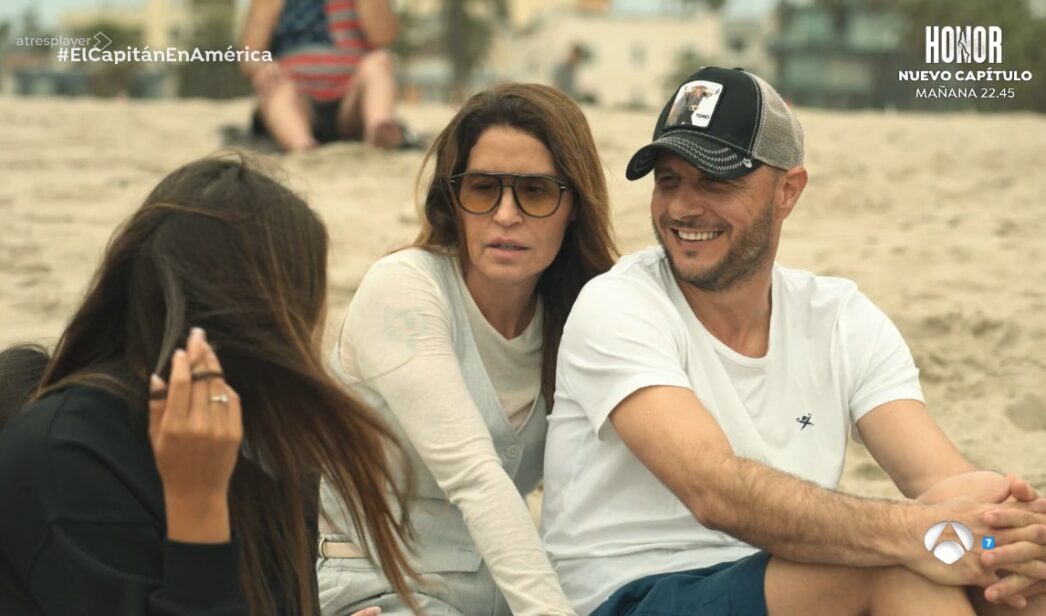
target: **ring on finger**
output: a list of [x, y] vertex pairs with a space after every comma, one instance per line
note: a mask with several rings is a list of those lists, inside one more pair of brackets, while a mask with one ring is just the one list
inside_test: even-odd
[[216, 402], [222, 404], [228, 404], [230, 400], [227, 393], [224, 392], [219, 394], [209, 396], [209, 400], [212, 402]]
[[224, 378], [223, 372], [216, 370], [205, 370], [192, 373], [191, 378], [191, 382], [197, 382], [203, 380], [208, 380], [220, 378]]

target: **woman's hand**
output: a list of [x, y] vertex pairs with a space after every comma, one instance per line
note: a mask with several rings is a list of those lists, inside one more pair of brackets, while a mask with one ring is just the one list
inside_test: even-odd
[[228, 488], [238, 455], [243, 432], [239, 397], [224, 381], [217, 357], [206, 341], [203, 330], [194, 327], [188, 339], [187, 352], [180, 349], [174, 353], [169, 386], [154, 374], [150, 385], [149, 436], [164, 490], [168, 538], [175, 541], [194, 543], [221, 543], [229, 541]]

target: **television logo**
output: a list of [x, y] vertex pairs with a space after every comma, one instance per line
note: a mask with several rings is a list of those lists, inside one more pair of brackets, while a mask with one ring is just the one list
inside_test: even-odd
[[[968, 551], [973, 547], [973, 534], [969, 528], [956, 521], [943, 521], [935, 524], [928, 529], [924, 536], [924, 545], [937, 559], [949, 565], [957, 561]], [[949, 525], [962, 543], [949, 539], [939, 541], [943, 532]]]

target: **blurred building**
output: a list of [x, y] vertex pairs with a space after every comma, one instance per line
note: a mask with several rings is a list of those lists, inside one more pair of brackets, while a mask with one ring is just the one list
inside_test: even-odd
[[[113, 51], [128, 46], [157, 51], [172, 48], [189, 51], [194, 48], [222, 50], [236, 43], [246, 4], [235, 0], [146, 0], [139, 6], [101, 6], [64, 11], [59, 18], [60, 32], [71, 35], [86, 36], [102, 33], [111, 39]], [[132, 65], [61, 65], [23, 70], [14, 75], [21, 94], [107, 95], [120, 94], [139, 97], [198, 96], [221, 98], [246, 95], [249, 91], [248, 84], [239, 75], [238, 66], [226, 63], [196, 63], [168, 64], [160, 62], [144, 62]]]
[[902, 14], [888, 9], [859, 6], [854, 4], [840, 5], [830, 9], [819, 5], [785, 3], [778, 12], [780, 33], [772, 45], [772, 52], [776, 62], [775, 86], [786, 99], [801, 105], [843, 108], [872, 107], [882, 108], [897, 105], [904, 95], [897, 79], [897, 68], [902, 62], [902, 38], [906, 24]]
[[[399, 57], [398, 76], [402, 99], [409, 101], [443, 101], [449, 100], [453, 71], [450, 59], [446, 52], [444, 35], [446, 3], [442, 0], [395, 0], [394, 6], [401, 19], [399, 40], [391, 47]], [[585, 10], [605, 10], [609, 0], [503, 0], [507, 20], [503, 23], [494, 23], [496, 37], [500, 38], [531, 26], [540, 15], [555, 11], [580, 9]], [[483, 65], [474, 71], [473, 80], [475, 87], [481, 87], [497, 80], [492, 71]], [[469, 8], [492, 22], [496, 3], [476, 0]]]
[[[112, 24], [139, 33], [141, 45], [147, 45], [152, 49], [162, 49], [187, 43], [192, 30], [193, 20], [190, 3], [185, 0], [146, 0], [141, 6], [102, 6], [67, 10], [61, 14], [59, 22], [62, 32], [83, 32], [100, 24]], [[230, 4], [234, 4], [234, 0], [227, 0]]]
[[777, 20], [778, 10], [781, 0], [727, 0], [721, 11], [724, 61], [731, 67], [741, 67], [772, 82], [776, 79], [776, 63], [769, 44], [776, 38], [779, 25]]
[[721, 15], [702, 3], [679, 0], [613, 0], [609, 2], [577, 2], [535, 16], [532, 23], [508, 36], [499, 37], [488, 59], [487, 69], [498, 78], [550, 83], [553, 75], [570, 54], [573, 47], [579, 44], [586, 52], [587, 59], [577, 70], [577, 86], [584, 100], [607, 106], [637, 108], [654, 108], [660, 106], [671, 89], [676, 85], [674, 76], [692, 66], [724, 62], [725, 52]]

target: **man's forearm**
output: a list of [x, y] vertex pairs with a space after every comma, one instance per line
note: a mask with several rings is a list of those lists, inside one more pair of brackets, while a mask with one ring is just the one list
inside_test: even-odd
[[905, 563], [921, 542], [920, 528], [927, 514], [922, 506], [916, 503], [865, 499], [832, 491], [759, 463], [727, 454], [712, 464], [718, 467], [702, 476], [713, 479], [705, 483], [692, 509], [704, 526], [729, 534], [778, 556], [798, 562], [863, 566], [889, 566]]

